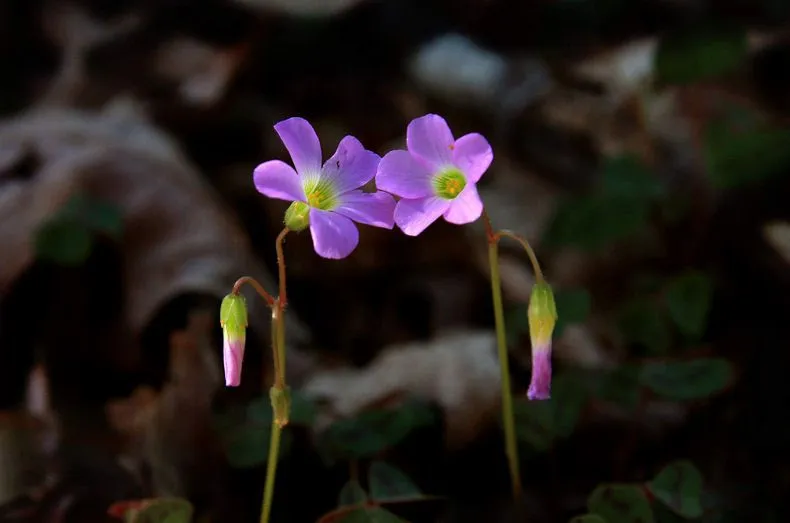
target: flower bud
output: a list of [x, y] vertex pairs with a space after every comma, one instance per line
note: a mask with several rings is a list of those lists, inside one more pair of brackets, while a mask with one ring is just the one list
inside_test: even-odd
[[528, 308], [528, 318], [532, 351], [532, 374], [531, 381], [528, 391], [528, 399], [533, 400], [550, 399], [551, 379], [551, 353], [552, 335], [557, 319], [556, 305], [551, 287], [546, 283], [541, 281], [534, 285], [532, 291]]
[[309, 215], [310, 207], [305, 203], [297, 201], [291, 204], [285, 212], [284, 223], [287, 228], [293, 231], [298, 232], [303, 230], [309, 226]]
[[223, 354], [226, 386], [238, 386], [240, 382], [246, 337], [247, 316], [246, 299], [240, 294], [229, 294], [222, 300], [220, 315], [220, 323], [223, 329]]
[[282, 388], [272, 387], [270, 390], [270, 398], [273, 411], [274, 422], [281, 428], [288, 424], [289, 420], [291, 405], [291, 396], [289, 387]]

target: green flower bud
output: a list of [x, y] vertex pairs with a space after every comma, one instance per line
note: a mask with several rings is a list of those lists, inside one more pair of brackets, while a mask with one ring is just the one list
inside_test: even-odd
[[532, 376], [527, 395], [530, 400], [546, 400], [550, 398], [550, 394], [552, 374], [551, 356], [552, 342], [552, 334], [558, 318], [553, 293], [549, 285], [541, 281], [533, 286], [528, 309], [528, 316], [532, 349]]
[[285, 213], [284, 222], [285, 226], [289, 229], [296, 232], [302, 231], [309, 226], [309, 216], [310, 206], [304, 202], [294, 201], [288, 208]]
[[533, 341], [533, 345], [536, 343], [543, 344], [550, 341], [558, 317], [553, 293], [550, 286], [544, 282], [538, 282], [533, 287], [528, 308], [528, 319], [530, 332], [530, 336]]
[[226, 386], [238, 386], [240, 381], [246, 338], [247, 316], [246, 299], [241, 295], [229, 294], [222, 301], [220, 313], [220, 323], [223, 329], [223, 354]]

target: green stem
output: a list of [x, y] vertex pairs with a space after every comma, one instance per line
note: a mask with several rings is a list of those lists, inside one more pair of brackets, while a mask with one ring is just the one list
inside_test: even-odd
[[268, 307], [274, 307], [275, 303], [275, 299], [269, 294], [257, 280], [249, 276], [245, 276], [238, 279], [235, 283], [232, 290], [232, 294], [239, 295], [241, 288], [244, 284], [248, 284], [253, 287], [256, 291], [265, 301]]
[[521, 480], [516, 437], [512, 395], [508, 356], [507, 341], [505, 328], [504, 313], [498, 259], [498, 245], [495, 240], [489, 242], [488, 248], [490, 269], [492, 297], [494, 309], [497, 346], [501, 377], [502, 415], [504, 428], [505, 446], [514, 497], [518, 498], [521, 493]]
[[541, 268], [534, 251], [528, 241], [512, 231], [506, 230], [498, 230], [494, 236], [495, 240], [498, 242], [501, 237], [508, 237], [516, 241], [521, 244], [528, 256], [532, 265], [536, 280], [539, 283], [544, 281], [544, 277]]
[[[286, 226], [280, 233], [275, 242], [279, 277], [279, 295], [277, 299], [273, 300], [271, 329], [272, 333], [272, 354], [274, 366], [274, 384], [271, 390], [273, 414], [265, 483], [261, 514], [260, 523], [268, 523], [271, 511], [278, 462], [280, 450], [280, 439], [282, 430], [288, 420], [288, 407], [284, 408], [286, 412], [282, 413], [275, 409], [275, 393], [287, 393], [285, 368], [286, 362], [284, 310], [287, 301], [286, 292], [286, 281], [285, 260], [283, 250], [283, 244], [285, 237], [290, 231]], [[280, 416], [284, 413], [284, 418]]]
[[501, 280], [499, 268], [498, 247], [499, 235], [495, 233], [488, 214], [483, 209], [482, 218], [485, 226], [488, 248], [492, 297], [495, 319], [496, 336], [501, 379], [502, 415], [505, 440], [505, 447], [509, 468], [514, 498], [520, 498], [522, 488], [514, 418], [511, 381], [510, 376], [503, 302], [501, 288]]
[[272, 327], [274, 331], [273, 335], [274, 351], [273, 356], [278, 362], [277, 368], [279, 370], [275, 376], [275, 385], [279, 390], [284, 390], [286, 386], [286, 363], [285, 340], [285, 327], [283, 306], [279, 301], [273, 311], [273, 316]]
[[268, 523], [270, 515], [272, 504], [274, 487], [276, 475], [277, 464], [279, 457], [281, 427], [276, 423], [272, 422], [271, 427], [271, 433], [268, 457], [267, 466], [267, 471], [264, 489], [264, 493], [260, 523]]

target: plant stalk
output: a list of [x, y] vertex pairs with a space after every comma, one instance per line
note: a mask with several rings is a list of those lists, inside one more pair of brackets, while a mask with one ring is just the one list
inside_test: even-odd
[[[287, 390], [285, 369], [286, 361], [284, 310], [287, 302], [285, 260], [283, 250], [283, 244], [285, 237], [290, 231], [287, 227], [281, 231], [276, 240], [276, 248], [279, 277], [279, 295], [277, 299], [273, 300], [271, 329], [272, 333], [272, 355], [275, 376], [273, 390], [281, 393]], [[282, 430], [287, 422], [288, 412], [285, 413], [285, 419], [279, 419], [272, 403], [273, 415], [265, 481], [260, 523], [269, 523], [280, 450], [280, 442]]]
[[513, 407], [512, 390], [510, 376], [507, 343], [498, 256], [498, 236], [494, 233], [488, 216], [484, 212], [483, 217], [486, 226], [492, 296], [494, 311], [497, 346], [501, 377], [502, 416], [505, 441], [505, 447], [514, 498], [519, 499], [522, 490], [519, 459], [517, 445]]
[[273, 421], [271, 425], [271, 432], [268, 456], [266, 478], [265, 482], [260, 523], [268, 523], [271, 511], [278, 459], [279, 459], [281, 427]]

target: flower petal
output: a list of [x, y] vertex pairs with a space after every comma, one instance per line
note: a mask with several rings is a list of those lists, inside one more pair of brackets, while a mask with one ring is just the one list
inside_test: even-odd
[[225, 330], [224, 335], [223, 351], [224, 367], [226, 386], [237, 386], [240, 384], [245, 344], [245, 336], [232, 338], [229, 333]]
[[452, 153], [452, 158], [453, 164], [460, 168], [466, 176], [468, 181], [473, 183], [478, 181], [489, 167], [493, 159], [493, 152], [491, 147], [487, 140], [481, 135], [477, 133], [471, 133], [463, 136], [456, 141]]
[[359, 236], [357, 228], [349, 218], [336, 213], [312, 208], [310, 212], [310, 227], [314, 246], [316, 253], [325, 258], [334, 259], [341, 259], [348, 256], [358, 244]]
[[335, 212], [363, 224], [390, 229], [394, 227], [394, 217], [395, 201], [391, 194], [381, 191], [373, 193], [368, 193], [359, 190], [346, 193], [340, 199], [340, 206], [334, 209]]
[[301, 175], [307, 177], [318, 175], [321, 167], [322, 153], [319, 139], [314, 129], [308, 121], [299, 117], [292, 117], [276, 124], [274, 128], [290, 154], [296, 170]]
[[408, 151], [396, 150], [386, 154], [379, 164], [376, 176], [376, 184], [377, 188], [404, 198], [422, 198], [433, 195], [431, 183], [432, 174], [428, 168], [415, 160]]
[[266, 196], [273, 198], [289, 201], [306, 201], [301, 182], [298, 175], [291, 166], [279, 160], [271, 160], [258, 165], [255, 169], [253, 175], [253, 179], [257, 190]]
[[324, 164], [321, 174], [322, 179], [330, 182], [338, 195], [361, 187], [374, 178], [381, 158], [375, 153], [365, 149], [358, 139], [352, 136], [345, 136], [340, 142], [334, 155]]
[[407, 147], [410, 152], [424, 161], [434, 169], [452, 162], [452, 151], [454, 144], [454, 138], [445, 120], [439, 116], [432, 113], [413, 120], [407, 127]]
[[546, 344], [540, 344], [533, 346], [532, 359], [532, 372], [531, 381], [527, 395], [529, 400], [543, 400], [550, 399], [550, 394], [552, 374], [551, 353], [551, 340]]
[[444, 214], [444, 218], [451, 223], [460, 225], [470, 223], [476, 220], [481, 216], [483, 208], [483, 204], [474, 183], [468, 183], [464, 189], [454, 200], [450, 201], [450, 206]]
[[417, 236], [442, 215], [449, 207], [450, 201], [431, 196], [431, 197], [416, 199], [404, 199], [399, 201], [396, 206], [394, 216], [395, 222], [407, 236]]

